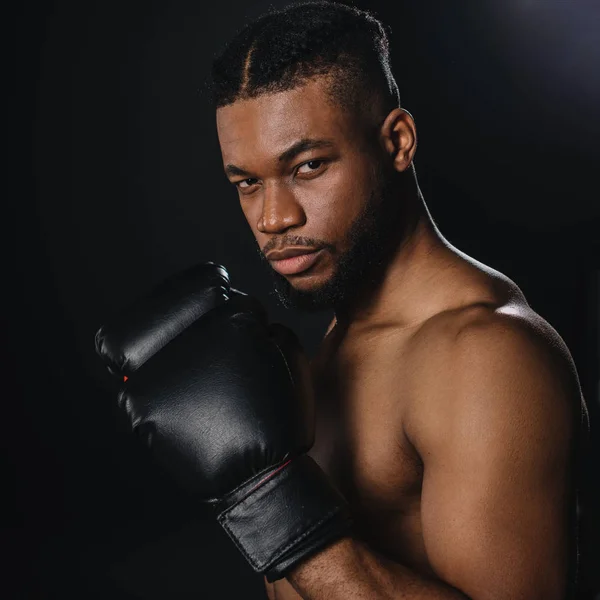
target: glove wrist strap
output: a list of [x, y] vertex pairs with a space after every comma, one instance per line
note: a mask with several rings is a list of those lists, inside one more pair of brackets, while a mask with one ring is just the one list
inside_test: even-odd
[[219, 522], [256, 572], [266, 573], [269, 582], [281, 578], [297, 563], [348, 532], [351, 522], [347, 502], [312, 458], [307, 455], [302, 455], [295, 458], [238, 502], [221, 512], [218, 517]]

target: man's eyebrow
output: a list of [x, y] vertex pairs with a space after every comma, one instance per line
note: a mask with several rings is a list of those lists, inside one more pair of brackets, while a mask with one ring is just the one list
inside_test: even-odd
[[[327, 139], [323, 139], [303, 138], [284, 151], [278, 158], [278, 162], [288, 162], [292, 160], [298, 155], [306, 151], [317, 148], [332, 147], [334, 146], [334, 142]], [[225, 171], [227, 175], [236, 176], [250, 176], [252, 174], [232, 164], [227, 164], [225, 167]]]
[[227, 175], [236, 176], [248, 176], [251, 174], [244, 170], [232, 164], [227, 164], [225, 167], [225, 171]]
[[327, 147], [333, 147], [334, 145], [333, 141], [326, 139], [319, 139], [303, 138], [284, 151], [278, 158], [278, 162], [288, 162], [294, 159], [299, 154], [311, 149]]

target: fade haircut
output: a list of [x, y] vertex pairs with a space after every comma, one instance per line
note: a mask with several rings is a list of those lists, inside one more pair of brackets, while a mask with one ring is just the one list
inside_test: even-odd
[[214, 60], [212, 70], [212, 94], [216, 108], [261, 95], [289, 90], [308, 82], [312, 78], [322, 75], [328, 76], [327, 93], [331, 102], [361, 117], [366, 117], [368, 126], [379, 126], [389, 112], [400, 105], [400, 97], [397, 85], [391, 71], [388, 35], [382, 23], [369, 12], [335, 2], [319, 1], [292, 4], [280, 10], [272, 10], [247, 25], [231, 40]]

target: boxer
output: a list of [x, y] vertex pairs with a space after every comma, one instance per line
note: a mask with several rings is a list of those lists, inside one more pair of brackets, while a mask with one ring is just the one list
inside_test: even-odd
[[241, 206], [283, 304], [309, 310], [332, 308], [335, 316], [309, 365], [291, 333], [271, 325], [255, 302], [232, 289], [224, 269], [205, 264], [111, 328], [99, 331], [98, 348], [117, 374], [129, 377], [119, 397], [135, 428], [176, 474], [218, 508], [218, 520], [254, 569], [265, 575], [266, 593], [271, 600], [438, 599], [509, 600], [566, 599], [575, 576], [576, 462], [580, 437], [587, 427], [587, 414], [572, 356], [557, 332], [532, 309], [514, 281], [455, 248], [438, 230], [420, 192], [413, 163], [417, 141], [414, 118], [402, 107], [390, 66], [388, 38], [384, 26], [368, 12], [329, 2], [297, 5], [269, 13], [244, 28], [214, 61], [213, 77], [217, 130], [226, 176], [237, 191]]

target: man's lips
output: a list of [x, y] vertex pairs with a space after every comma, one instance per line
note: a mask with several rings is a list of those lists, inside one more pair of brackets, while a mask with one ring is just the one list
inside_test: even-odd
[[322, 251], [322, 249], [291, 248], [280, 252], [274, 251], [268, 254], [267, 257], [273, 269], [282, 275], [287, 275], [298, 274], [308, 269], [316, 262]]

